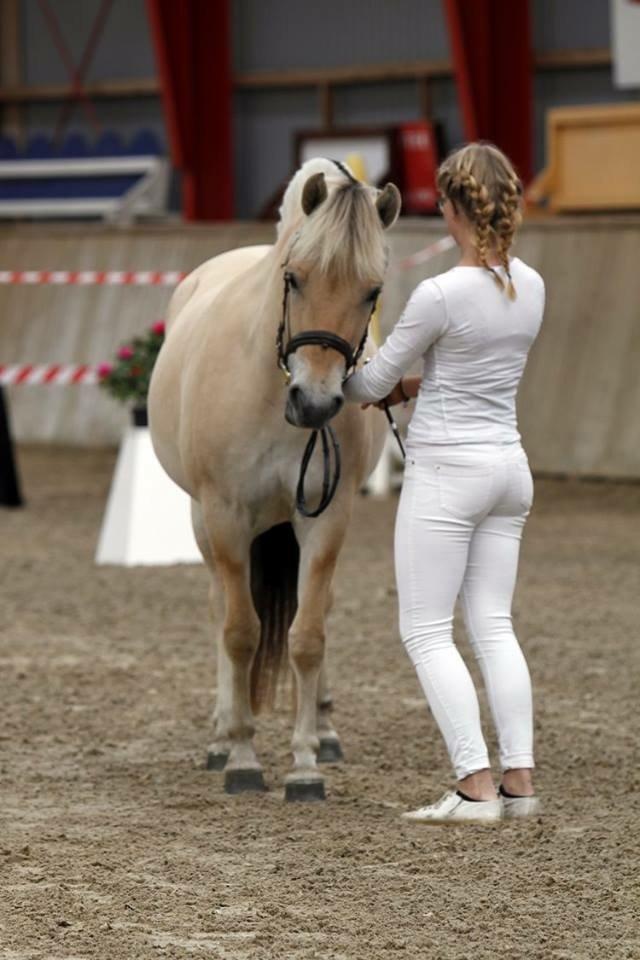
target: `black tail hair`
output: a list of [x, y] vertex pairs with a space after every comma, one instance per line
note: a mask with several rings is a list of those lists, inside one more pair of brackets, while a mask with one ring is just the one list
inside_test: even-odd
[[261, 623], [261, 630], [259, 646], [254, 658], [251, 675], [251, 701], [253, 710], [258, 713], [262, 706], [273, 706], [279, 681], [287, 665], [288, 632], [297, 610], [297, 593], [300, 552], [292, 524], [287, 522], [275, 526], [258, 536], [253, 542], [251, 548], [251, 589], [254, 606]]

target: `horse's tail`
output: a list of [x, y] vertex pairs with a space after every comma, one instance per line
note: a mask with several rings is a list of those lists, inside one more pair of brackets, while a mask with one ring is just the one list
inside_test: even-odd
[[251, 697], [252, 707], [257, 713], [263, 705], [273, 706], [279, 679], [287, 663], [287, 642], [288, 632], [297, 610], [297, 593], [299, 558], [299, 548], [291, 523], [284, 523], [273, 527], [256, 538], [251, 545], [251, 586], [253, 602], [261, 624], [260, 641], [253, 663], [251, 677]]

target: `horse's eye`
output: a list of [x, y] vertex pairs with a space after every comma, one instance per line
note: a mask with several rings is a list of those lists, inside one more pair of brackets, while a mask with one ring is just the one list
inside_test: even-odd
[[369, 293], [365, 299], [365, 303], [374, 304], [377, 300], [379, 296], [381, 291], [381, 287], [376, 287]]
[[288, 271], [285, 275], [285, 279], [289, 287], [294, 290], [299, 290], [299, 284], [296, 276], [292, 273]]

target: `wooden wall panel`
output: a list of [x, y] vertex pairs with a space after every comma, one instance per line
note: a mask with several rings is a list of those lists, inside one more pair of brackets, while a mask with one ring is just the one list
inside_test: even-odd
[[[522, 432], [533, 467], [541, 472], [640, 478], [640, 217], [572, 217], [528, 222], [523, 228], [515, 252], [541, 272], [547, 284], [547, 309], [543, 331], [531, 354], [520, 395], [519, 410]], [[162, 317], [170, 293], [168, 289], [13, 287], [0, 286], [0, 362], [98, 362], [110, 358], [118, 344]], [[0, 269], [191, 269], [210, 256], [234, 246], [270, 241], [274, 232], [270, 224], [238, 223], [206, 226], [140, 227], [125, 231], [104, 228], [0, 227]], [[126, 417], [120, 406], [94, 387], [10, 387], [14, 432], [23, 441], [100, 445], [117, 443]], [[455, 251], [439, 254], [427, 264], [400, 272], [393, 268], [398, 261], [443, 236], [440, 220], [405, 220], [391, 232], [391, 271], [383, 293], [382, 330], [389, 330], [412, 290], [422, 278], [448, 269], [455, 261]]]

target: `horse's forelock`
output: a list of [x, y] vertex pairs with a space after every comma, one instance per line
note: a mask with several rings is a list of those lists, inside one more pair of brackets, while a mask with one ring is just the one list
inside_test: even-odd
[[317, 265], [322, 272], [340, 279], [383, 280], [387, 257], [383, 231], [372, 193], [366, 186], [346, 181], [339, 184], [313, 213], [302, 222], [291, 252], [294, 257]]

